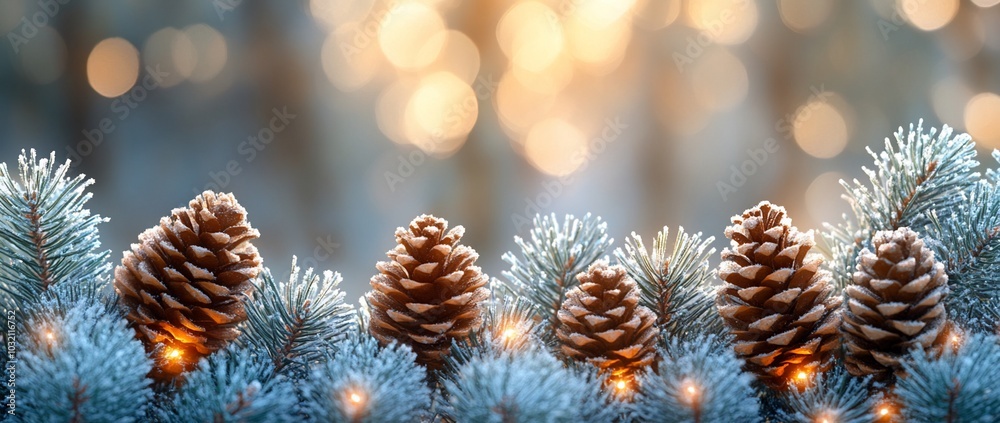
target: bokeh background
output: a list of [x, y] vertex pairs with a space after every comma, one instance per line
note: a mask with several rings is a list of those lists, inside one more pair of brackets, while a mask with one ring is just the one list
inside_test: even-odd
[[96, 179], [91, 209], [112, 221], [102, 226], [102, 240], [117, 262], [139, 233], [207, 187], [235, 193], [262, 234], [258, 247], [275, 273], [286, 274], [293, 253], [304, 264], [342, 272], [351, 302], [366, 290], [375, 265], [394, 244], [392, 231], [420, 213], [433, 213], [467, 228], [465, 241], [479, 251], [485, 272], [500, 277], [502, 253], [515, 248], [513, 235], [526, 235], [534, 212], [602, 215], [618, 245], [632, 230], [649, 238], [664, 225], [715, 235], [717, 249], [726, 245], [722, 232], [730, 216], [765, 199], [786, 205], [797, 226], [816, 229], [847, 211], [837, 180], [863, 177], [862, 166], [871, 162], [865, 147], [877, 148], [899, 127], [923, 119], [927, 127], [946, 124], [974, 135], [984, 160], [1000, 142], [1000, 12], [997, 0], [270, 0], [0, 0], [0, 30], [7, 42], [0, 50], [0, 160], [12, 165], [23, 147], [75, 160], [76, 170]]

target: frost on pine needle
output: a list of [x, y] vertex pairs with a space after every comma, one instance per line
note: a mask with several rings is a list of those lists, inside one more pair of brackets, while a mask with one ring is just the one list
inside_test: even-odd
[[744, 422], [759, 421], [760, 403], [752, 386], [753, 376], [741, 370], [742, 360], [736, 357], [727, 343], [713, 335], [701, 339], [689, 341], [672, 340], [661, 352], [661, 360], [658, 366], [658, 373], [648, 373], [641, 377], [633, 407], [635, 417], [640, 421], [675, 422]]
[[140, 342], [134, 338], [134, 333], [120, 316], [108, 313], [105, 306], [80, 302], [63, 310], [37, 310], [36, 316], [28, 319], [25, 331], [17, 334], [18, 348], [16, 365], [17, 382], [16, 413], [23, 421], [40, 422], [100, 421], [129, 422], [141, 422], [152, 396], [151, 382], [146, 376], [152, 366]]
[[907, 376], [899, 381], [895, 392], [901, 402], [906, 421], [923, 422], [971, 422], [984, 423], [1000, 421], [1000, 348], [1000, 340], [994, 335], [972, 335], [965, 340], [958, 352], [946, 351], [939, 359], [920, 350], [914, 351], [910, 361], [903, 363]]
[[607, 224], [597, 217], [587, 214], [580, 220], [568, 214], [561, 224], [554, 214], [547, 216], [535, 215], [529, 241], [515, 235], [514, 240], [521, 250], [519, 255], [507, 251], [502, 259], [512, 267], [503, 274], [512, 290], [532, 303], [536, 313], [547, 324], [554, 326], [557, 322], [557, 314], [568, 290], [577, 284], [576, 275], [582, 272], [603, 255], [614, 241], [607, 234]]
[[255, 290], [252, 299], [246, 301], [247, 320], [244, 324], [240, 343], [266, 352], [271, 357], [275, 371], [296, 378], [305, 377], [311, 365], [320, 361], [333, 344], [345, 338], [354, 328], [355, 313], [352, 306], [344, 302], [345, 294], [338, 288], [342, 279], [339, 273], [326, 272], [319, 274], [309, 267], [303, 274], [297, 264], [297, 259], [293, 257], [288, 281], [276, 282], [269, 269], [265, 269], [254, 282]]
[[407, 346], [396, 343], [381, 348], [376, 340], [365, 332], [348, 338], [340, 343], [336, 353], [314, 368], [308, 379], [303, 382], [301, 387], [305, 403], [303, 407], [314, 421], [341, 423], [400, 423], [419, 421], [431, 407], [431, 392], [426, 383], [426, 371], [424, 367], [416, 364], [416, 355]]
[[945, 125], [939, 133], [935, 127], [925, 134], [922, 119], [915, 127], [911, 124], [907, 133], [901, 127], [895, 134], [895, 143], [886, 138], [883, 152], [877, 153], [867, 148], [875, 161], [875, 169], [864, 168], [868, 184], [856, 179], [852, 182], [841, 181], [847, 192], [843, 197], [849, 202], [853, 212], [853, 220], [845, 216], [844, 222], [838, 225], [825, 224], [828, 231], [824, 236], [833, 257], [829, 264], [840, 287], [847, 286], [854, 270], [854, 260], [861, 249], [870, 245], [870, 237], [879, 230], [893, 230], [906, 226], [919, 230], [929, 223], [931, 211], [941, 214], [953, 212], [962, 202], [961, 193], [969, 189], [980, 176], [973, 170], [979, 165], [971, 136], [967, 134], [953, 135], [952, 129]]
[[497, 357], [504, 354], [525, 352], [542, 344], [539, 338], [540, 325], [534, 320], [533, 309], [528, 302], [506, 291], [506, 288], [494, 279], [491, 288], [491, 299], [484, 305], [483, 322], [479, 329], [471, 331], [468, 337], [453, 342], [450, 354], [446, 361], [446, 369], [453, 373], [461, 365], [476, 357]]
[[929, 243], [941, 261], [945, 263], [949, 281], [950, 292], [946, 301], [950, 317], [959, 322], [963, 328], [976, 331], [995, 332], [1000, 326], [1000, 314], [997, 309], [1000, 304], [1000, 188], [984, 180], [976, 184], [973, 189], [961, 197], [962, 201], [950, 214], [944, 215], [933, 213], [927, 231], [934, 242]]
[[55, 153], [46, 158], [38, 159], [33, 149], [27, 155], [23, 150], [18, 160], [19, 175], [9, 173], [6, 163], [0, 163], [0, 264], [0, 299], [7, 308], [18, 308], [37, 301], [43, 292], [56, 284], [88, 285], [100, 288], [106, 283], [110, 266], [108, 262], [109, 251], [99, 251], [100, 243], [97, 225], [108, 220], [90, 212], [85, 206], [93, 195], [85, 191], [94, 181], [81, 175], [71, 177], [67, 175], [70, 169], [69, 160], [55, 169]]
[[501, 423], [510, 422], [614, 422], [616, 408], [610, 405], [608, 396], [601, 392], [602, 383], [596, 379], [596, 372], [590, 376], [566, 367], [547, 352], [534, 349], [520, 354], [502, 354], [498, 356], [476, 357], [459, 367], [454, 377], [444, 381], [446, 407], [445, 414], [454, 421], [461, 422]]
[[276, 423], [301, 421], [302, 417], [297, 414], [297, 399], [294, 385], [290, 380], [280, 375], [276, 376], [270, 359], [265, 355], [236, 346], [231, 346], [202, 359], [195, 370], [185, 375], [184, 385], [173, 396], [172, 400], [163, 400], [156, 412], [163, 422], [215, 422]]
[[865, 423], [877, 420], [873, 410], [878, 399], [868, 394], [868, 378], [857, 378], [852, 376], [840, 365], [824, 374], [817, 376], [815, 381], [809, 386], [802, 388], [790, 389], [787, 398], [787, 409], [779, 413], [783, 421], [791, 423], [810, 423], [822, 421], [845, 423]]
[[630, 238], [626, 240], [624, 249], [618, 248], [614, 255], [637, 283], [640, 290], [641, 303], [655, 312], [662, 337], [694, 337], [710, 333], [719, 334], [725, 332], [715, 305], [715, 292], [710, 286], [714, 278], [709, 259], [717, 251], [711, 247], [715, 237], [703, 238], [702, 233], [688, 234], [680, 227], [671, 248], [668, 227], [664, 227], [655, 237], [651, 250], [647, 251], [641, 237], [633, 232]]

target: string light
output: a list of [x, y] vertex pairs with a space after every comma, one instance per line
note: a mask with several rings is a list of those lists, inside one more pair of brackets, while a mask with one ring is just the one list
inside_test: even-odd
[[697, 401], [700, 391], [699, 387], [695, 383], [691, 381], [686, 381], [682, 387], [682, 392], [686, 401], [693, 404]]
[[362, 415], [365, 409], [367, 399], [365, 393], [360, 390], [351, 388], [342, 393], [344, 398], [346, 399], [345, 410], [352, 419]]
[[830, 411], [825, 411], [818, 416], [817, 415], [815, 422], [818, 423], [836, 423], [836, 419], [834, 413]]
[[800, 369], [794, 373], [793, 378], [789, 381], [789, 385], [794, 386], [798, 388], [804, 388], [808, 387], [812, 379], [813, 375], [812, 371], [809, 369]]
[[47, 331], [45, 335], [48, 340], [50, 341], [54, 341], [55, 337], [55, 336], [52, 331]]
[[182, 356], [183, 354], [181, 350], [176, 348], [168, 348], [165, 353], [164, 356], [169, 360], [179, 360]]
[[360, 394], [355, 393], [351, 393], [349, 397], [350, 401], [356, 404], [360, 404], [363, 400], [363, 399]]
[[879, 410], [878, 412], [880, 416], [884, 417], [889, 415], [891, 411], [890, 410], [888, 406], [882, 406]]
[[518, 331], [512, 328], [507, 328], [503, 330], [501, 334], [501, 338], [505, 341], [516, 338], [519, 334]]

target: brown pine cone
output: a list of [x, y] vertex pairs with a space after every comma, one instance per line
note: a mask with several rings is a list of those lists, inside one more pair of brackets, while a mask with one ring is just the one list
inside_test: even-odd
[[792, 376], [825, 371], [832, 365], [831, 356], [839, 344], [840, 297], [832, 294], [831, 274], [821, 269], [822, 258], [808, 253], [814, 245], [813, 232], [801, 233], [793, 226], [784, 209], [765, 201], [732, 219], [733, 224], [724, 232], [731, 241], [731, 248], [723, 251], [718, 276], [727, 283], [719, 290], [718, 303], [719, 312], [735, 337], [734, 349], [737, 355], [746, 360], [746, 367], [772, 388], [780, 389], [788, 386]]
[[259, 232], [246, 221], [246, 211], [231, 194], [218, 194], [206, 191], [191, 201], [187, 208], [174, 209], [170, 217], [161, 218], [159, 225], [144, 231], [139, 237], [139, 243], [131, 245], [131, 250], [124, 253], [122, 264], [115, 269], [115, 287], [126, 316], [148, 349], [163, 355], [164, 360], [157, 360], [158, 366], [167, 378], [193, 366], [199, 358], [219, 349], [238, 336], [237, 326], [246, 319], [243, 297], [253, 290], [251, 281], [260, 271], [261, 259], [250, 241], [259, 237]]
[[655, 323], [656, 317], [650, 309], [639, 304], [639, 294], [636, 284], [628, 275], [624, 267], [618, 265], [609, 267], [606, 261], [599, 261], [577, 276], [579, 285], [568, 291], [558, 313], [559, 325], [556, 331], [563, 353], [571, 358], [592, 363], [604, 373], [610, 374], [612, 381], [631, 380], [636, 372], [653, 364], [656, 357], [655, 349], [658, 333]]
[[386, 253], [390, 260], [375, 265], [380, 273], [371, 278], [370, 284], [373, 288], [366, 297], [371, 309], [370, 333], [384, 345], [394, 341], [409, 345], [418, 356], [418, 362], [432, 369], [440, 369], [454, 339], [466, 337], [481, 324], [481, 303], [488, 297], [487, 276], [474, 264], [478, 256], [474, 249], [458, 244], [465, 231], [461, 225], [448, 230], [448, 221], [429, 215], [421, 215], [413, 220], [407, 228], [397, 228], [395, 235], [398, 245]]
[[848, 305], [841, 328], [845, 338], [846, 352], [845, 364], [850, 373], [857, 376], [871, 375], [878, 380], [885, 380], [900, 368], [900, 359], [915, 347], [939, 353], [947, 343], [947, 320], [944, 300], [948, 293], [948, 279], [943, 263], [938, 262], [916, 232], [905, 227], [894, 231], [883, 231], [876, 233], [872, 240], [874, 252], [864, 248], [859, 254], [852, 284], [846, 288]]

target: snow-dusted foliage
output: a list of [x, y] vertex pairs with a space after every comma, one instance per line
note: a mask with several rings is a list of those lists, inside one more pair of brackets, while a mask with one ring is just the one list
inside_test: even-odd
[[247, 319], [240, 342], [266, 352], [272, 359], [275, 371], [296, 378], [304, 377], [308, 373], [310, 366], [322, 359], [335, 343], [343, 339], [353, 330], [355, 315], [353, 307], [344, 301], [345, 294], [339, 289], [341, 274], [327, 271], [321, 275], [308, 268], [303, 274], [293, 258], [288, 282], [276, 282], [269, 269], [265, 269], [255, 281], [256, 291], [246, 302]]
[[94, 181], [81, 175], [71, 177], [67, 175], [70, 169], [69, 161], [55, 169], [55, 153], [46, 158], [38, 159], [33, 149], [28, 155], [23, 150], [18, 160], [19, 175], [9, 173], [6, 163], [0, 163], [0, 265], [0, 300], [6, 308], [21, 308], [38, 301], [42, 293], [55, 284], [102, 286], [106, 283], [110, 265], [107, 261], [110, 251], [101, 251], [97, 225], [108, 220], [92, 213], [84, 207], [93, 195], [85, 191]]
[[877, 153], [867, 148], [875, 161], [875, 169], [863, 169], [869, 180], [867, 184], [856, 179], [852, 182], [841, 181], [847, 191], [844, 197], [850, 204], [853, 211], [853, 219], [846, 218], [839, 226], [827, 225], [828, 232], [825, 237], [833, 255], [830, 266], [839, 285], [846, 287], [854, 270], [857, 254], [863, 247], [870, 247], [870, 238], [878, 231], [907, 227], [920, 232], [930, 221], [932, 212], [941, 216], [952, 214], [962, 202], [962, 193], [970, 189], [980, 177], [974, 170], [978, 165], [974, 144], [968, 134], [953, 135], [952, 129], [945, 125], [939, 133], [935, 127], [925, 134], [922, 121], [905, 132], [901, 127], [895, 134], [895, 143], [886, 138], [884, 151]]
[[816, 380], [808, 386], [790, 389], [787, 400], [787, 410], [783, 410], [781, 417], [783, 421], [790, 423], [811, 423], [823, 421], [843, 423], [865, 423], [874, 421], [877, 417], [874, 413], [877, 398], [869, 395], [867, 378], [863, 379], [853, 377], [841, 366], [836, 366], [825, 374], [816, 376]]
[[308, 379], [301, 384], [307, 414], [316, 421], [340, 423], [398, 423], [418, 421], [429, 412], [431, 403], [431, 392], [426, 381], [426, 370], [415, 362], [416, 356], [407, 346], [394, 343], [381, 348], [375, 339], [365, 334], [359, 334], [342, 341], [337, 347], [338, 351], [314, 369]]
[[948, 350], [939, 359], [919, 349], [914, 351], [911, 360], [903, 364], [907, 376], [898, 382], [895, 392], [901, 402], [906, 421], [921, 422], [960, 422], [983, 423], [1000, 421], [1000, 342], [996, 335], [974, 335], [967, 338], [957, 353]]
[[519, 422], [559, 423], [609, 422], [614, 421], [616, 409], [609, 396], [602, 391], [602, 381], [596, 377], [596, 373], [588, 373], [567, 368], [548, 353], [537, 349], [517, 354], [505, 354], [473, 358], [459, 367], [457, 374], [444, 382], [447, 404], [445, 413], [454, 421], [492, 423]]
[[689, 234], [684, 232], [683, 227], [679, 228], [671, 247], [668, 227], [664, 227], [654, 239], [651, 251], [647, 251], [641, 237], [634, 233], [626, 241], [624, 249], [619, 248], [614, 252], [618, 260], [625, 267], [640, 289], [642, 304], [656, 312], [661, 336], [665, 338], [682, 337], [696, 337], [706, 334], [719, 334], [724, 332], [723, 322], [716, 309], [715, 302], [716, 292], [711, 286], [715, 276], [710, 266], [709, 258], [714, 255], [716, 250], [710, 247], [715, 237], [704, 238], [701, 233]]
[[753, 377], [741, 369], [742, 361], [734, 355], [731, 348], [714, 335], [697, 340], [686, 341], [672, 340], [662, 351], [657, 373], [647, 373], [641, 377], [633, 408], [635, 418], [640, 421], [673, 422], [751, 422], [760, 420], [759, 415], [760, 405], [756, 393], [752, 387]]
[[582, 272], [603, 255], [614, 241], [607, 234], [607, 224], [598, 217], [594, 217], [589, 214], [580, 219], [568, 214], [561, 223], [554, 214], [547, 216], [535, 215], [529, 241], [515, 235], [514, 240], [521, 250], [519, 256], [510, 251], [503, 255], [503, 260], [511, 266], [510, 270], [502, 272], [512, 291], [531, 303], [539, 317], [550, 324], [556, 323], [556, 316], [568, 290], [577, 285], [576, 275]]
[[153, 364], [146, 356], [143, 347], [119, 315], [108, 312], [104, 305], [79, 303], [64, 310], [40, 307], [27, 322], [25, 332], [16, 334], [18, 349], [15, 366], [17, 396], [15, 414], [23, 422], [141, 422], [152, 396], [151, 383], [146, 376]]
[[156, 411], [160, 421], [172, 423], [194, 422], [271, 423], [294, 422], [301, 421], [302, 417], [297, 412], [297, 399], [294, 384], [282, 375], [276, 376], [270, 358], [265, 354], [233, 346], [202, 359], [195, 370], [185, 375], [183, 383], [177, 391], [162, 399]]

